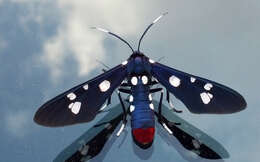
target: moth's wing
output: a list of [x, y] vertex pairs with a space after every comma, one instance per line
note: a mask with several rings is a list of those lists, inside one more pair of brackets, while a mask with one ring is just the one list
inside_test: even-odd
[[41, 125], [54, 127], [58, 126], [62, 126], [91, 121], [95, 117], [99, 110], [106, 100], [106, 99], [110, 97], [113, 92], [121, 83], [127, 75], [126, 67], [122, 65], [119, 65], [100, 75], [95, 78], [77, 86], [63, 93], [52, 99], [40, 107], [36, 113], [34, 119], [35, 122]]
[[[205, 133], [189, 123], [176, 115], [175, 114], [174, 112], [164, 105], [162, 105], [162, 120], [168, 127], [172, 132], [173, 134], [183, 146], [185, 148], [193, 152], [199, 156], [204, 158], [211, 159], [221, 159], [228, 158], [229, 156], [228, 152], [226, 150], [221, 144], [211, 137], [209, 136]], [[158, 102], [154, 102], [156, 109], [157, 113], [158, 111]], [[178, 123], [181, 125], [176, 125], [173, 123]]]
[[246, 106], [246, 102], [244, 98], [237, 92], [225, 86], [215, 82], [196, 76], [186, 73], [180, 71], [155, 62], [152, 66], [152, 75], [170, 92], [177, 98], [182, 101], [187, 108], [193, 113], [198, 113], [198, 114], [202, 113], [217, 114], [225, 114], [237, 112], [243, 110]]
[[101, 119], [98, 123], [88, 130], [81, 136], [77, 139], [70, 145], [66, 148], [57, 156], [53, 162], [78, 162], [86, 160], [91, 159], [97, 155], [101, 152], [105, 144], [122, 119], [123, 114], [121, 106], [121, 104], [118, 104], [108, 112], [105, 117]]

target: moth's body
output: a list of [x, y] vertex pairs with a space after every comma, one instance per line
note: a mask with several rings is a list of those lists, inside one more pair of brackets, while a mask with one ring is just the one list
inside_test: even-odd
[[128, 76], [128, 83], [131, 87], [131, 95], [129, 100], [130, 104], [131, 121], [132, 133], [133, 138], [138, 145], [143, 148], [146, 148], [152, 145], [155, 129], [154, 127], [155, 123], [153, 108], [154, 109], [150, 92], [151, 83], [152, 79], [151, 72], [151, 66], [148, 58], [144, 55], [135, 51], [128, 60], [127, 68]]

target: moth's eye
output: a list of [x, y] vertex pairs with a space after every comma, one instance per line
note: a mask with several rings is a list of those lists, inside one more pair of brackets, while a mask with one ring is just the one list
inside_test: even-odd
[[142, 76], [141, 80], [142, 78], [142, 82], [145, 86], [148, 82], [148, 77], [144, 75], [145, 76]]
[[131, 79], [132, 86], [133, 85], [137, 85], [138, 81], [138, 78], [135, 76], [134, 75]]

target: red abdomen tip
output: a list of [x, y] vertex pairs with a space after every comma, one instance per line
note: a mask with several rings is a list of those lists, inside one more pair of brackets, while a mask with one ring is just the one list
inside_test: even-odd
[[147, 144], [152, 142], [154, 137], [155, 129], [156, 128], [152, 127], [150, 128], [137, 128], [132, 130], [132, 133], [136, 141], [138, 141], [138, 142], [143, 144]]

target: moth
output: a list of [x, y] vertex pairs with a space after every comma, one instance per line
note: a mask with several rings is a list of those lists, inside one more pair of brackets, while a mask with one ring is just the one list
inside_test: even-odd
[[[133, 140], [140, 148], [145, 149], [149, 148], [152, 144], [154, 140], [156, 118], [159, 123], [169, 134], [174, 135], [173, 128], [182, 123], [174, 122], [169, 122], [166, 118], [167, 114], [162, 112], [162, 106], [163, 96], [166, 95], [166, 99], [170, 106], [172, 112], [181, 113], [182, 111], [175, 109], [170, 97], [171, 94], [181, 101], [191, 113], [202, 114], [226, 114], [238, 112], [246, 108], [246, 101], [239, 93], [234, 90], [216, 82], [183, 72], [159, 63], [153, 60], [140, 51], [140, 45], [144, 36], [151, 27], [151, 26], [168, 13], [164, 13], [157, 18], [146, 28], [139, 41], [137, 51], [133, 50], [129, 43], [119, 36], [105, 29], [95, 27], [93, 28], [109, 34], [121, 40], [131, 49], [132, 53], [128, 59], [115, 67], [108, 70], [94, 78], [88, 81], [68, 90], [47, 102], [39, 108], [35, 115], [34, 120], [38, 124], [52, 127], [63, 126], [87, 122], [91, 121], [111, 103], [111, 94], [116, 91], [120, 102], [122, 115], [117, 110], [117, 116], [120, 116], [116, 123], [108, 122], [102, 124], [111, 124], [110, 128], [114, 130], [117, 125], [121, 122], [121, 126], [116, 135], [119, 136], [125, 128], [127, 121], [127, 116], [131, 115], [131, 131]], [[153, 97], [153, 93], [160, 93], [160, 98], [155, 109]], [[129, 95], [126, 100], [122, 97], [122, 93]], [[154, 87], [158, 85], [162, 87]]]

